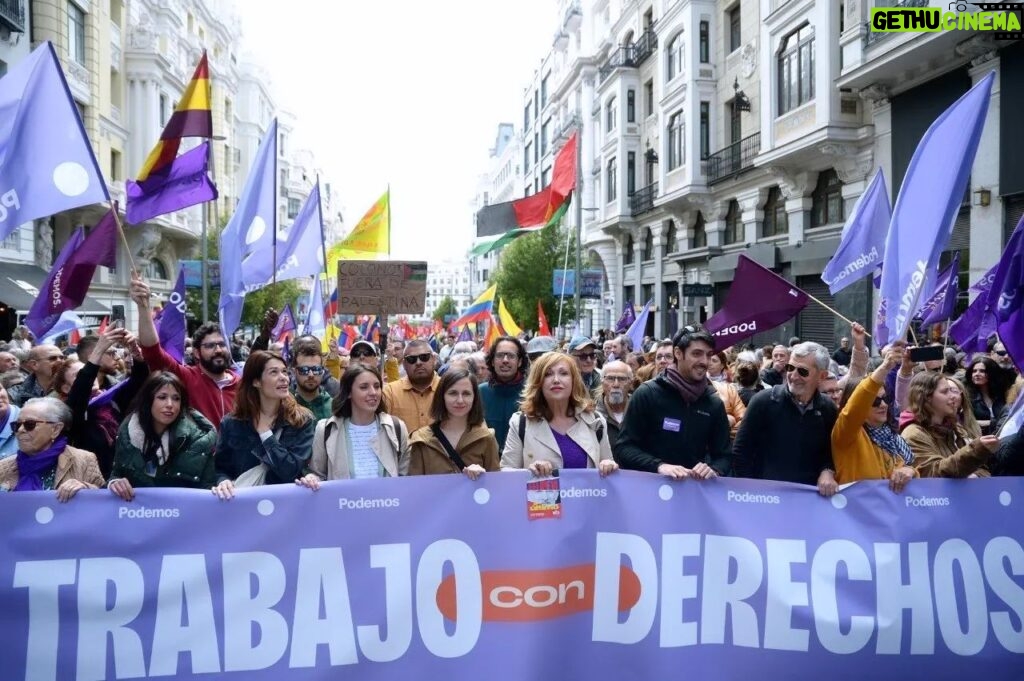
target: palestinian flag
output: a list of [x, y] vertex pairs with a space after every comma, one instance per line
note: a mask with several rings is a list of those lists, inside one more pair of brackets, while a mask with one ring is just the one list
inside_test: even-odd
[[532, 233], [551, 225], [558, 225], [566, 213], [572, 198], [571, 193], [547, 221], [534, 227], [513, 229], [481, 242], [471, 250], [471, 255], [483, 255], [492, 251], [500, 249], [512, 241], [524, 235]]

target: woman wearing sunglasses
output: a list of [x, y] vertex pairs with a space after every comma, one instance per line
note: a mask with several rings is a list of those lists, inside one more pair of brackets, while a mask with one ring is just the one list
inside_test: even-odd
[[14, 455], [17, 451], [18, 443], [12, 425], [13, 422], [17, 420], [21, 409], [15, 405], [11, 404], [9, 396], [5, 388], [0, 384], [0, 459]]
[[126, 501], [132, 501], [136, 487], [175, 487], [208, 488], [215, 484], [214, 452], [217, 434], [211, 423], [197, 411], [190, 410], [184, 386], [174, 373], [158, 371], [142, 386], [135, 409], [122, 424], [117, 435], [111, 479], [106, 486], [116, 495]]
[[317, 424], [312, 446], [312, 457], [307, 468], [311, 471], [295, 482], [316, 491], [323, 480], [395, 477], [407, 474], [409, 467], [409, 436], [403, 421], [384, 412], [381, 375], [378, 368], [356, 363], [348, 368], [342, 378], [340, 392], [334, 403], [334, 416]]
[[901, 362], [903, 350], [898, 347], [887, 351], [881, 365], [869, 376], [846, 385], [840, 405], [841, 409], [831, 435], [833, 461], [836, 467], [836, 481], [841, 484], [862, 480], [887, 479], [891, 490], [898, 494], [917, 473], [912, 465], [914, 457], [909, 445], [888, 423], [888, 403], [884, 385], [887, 374]]
[[56, 490], [58, 500], [66, 502], [82, 489], [95, 489], [105, 485], [94, 453], [68, 446], [67, 433], [72, 423], [72, 414], [66, 405], [55, 397], [30, 398], [22, 407], [17, 420], [10, 422], [18, 441], [17, 455], [0, 460], [0, 490], [17, 491]]
[[484, 423], [484, 411], [476, 377], [470, 369], [456, 366], [445, 372], [434, 395], [431, 410], [432, 424], [414, 432], [410, 439], [410, 458], [409, 475], [421, 475], [463, 473], [473, 481], [485, 472], [501, 470], [497, 443], [493, 430]]

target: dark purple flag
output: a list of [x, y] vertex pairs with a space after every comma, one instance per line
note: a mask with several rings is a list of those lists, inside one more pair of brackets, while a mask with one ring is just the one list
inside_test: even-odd
[[64, 311], [75, 309], [81, 305], [92, 281], [97, 266], [102, 265], [111, 268], [116, 267], [117, 227], [112, 210], [108, 212], [83, 240], [80, 227], [62, 250], [24, 322], [37, 337], [43, 337], [56, 323]]
[[987, 300], [989, 310], [994, 314], [998, 335], [1018, 370], [1024, 371], [1024, 217], [1016, 227], [999, 262]]
[[161, 310], [158, 332], [159, 343], [162, 348], [179, 363], [183, 363], [186, 332], [187, 328], [186, 319], [185, 278], [184, 267], [181, 267], [175, 287], [167, 302]]
[[217, 198], [219, 193], [207, 174], [209, 141], [177, 157], [165, 171], [153, 174], [141, 183], [127, 181], [127, 195], [126, 218], [129, 223], [134, 224]]
[[632, 326], [636, 319], [634, 309], [634, 305], [632, 301], [627, 301], [625, 304], [622, 315], [617, 322], [615, 328], [615, 333], [624, 333]]
[[726, 348], [757, 333], [772, 329], [792, 318], [809, 304], [809, 296], [795, 285], [743, 255], [740, 255], [735, 275], [723, 308], [705, 322], [705, 328], [715, 336], [717, 348]]
[[283, 340], [284, 335], [296, 330], [296, 325], [290, 302], [285, 308], [280, 315], [277, 323], [271, 332], [271, 336], [275, 341], [279, 342]]
[[929, 325], [948, 320], [952, 317], [955, 307], [956, 300], [959, 292], [959, 283], [958, 279], [960, 259], [960, 254], [958, 250], [954, 255], [952, 262], [940, 273], [936, 282], [935, 292], [921, 308], [922, 325]]
[[987, 352], [987, 336], [995, 331], [993, 318], [991, 314], [987, 314], [985, 294], [980, 294], [960, 317], [949, 326], [948, 333], [950, 338], [968, 355], [978, 352]]

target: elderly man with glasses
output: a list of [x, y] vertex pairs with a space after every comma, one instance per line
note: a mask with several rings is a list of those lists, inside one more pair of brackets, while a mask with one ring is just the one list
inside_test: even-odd
[[440, 378], [435, 371], [435, 356], [430, 345], [424, 340], [417, 339], [408, 342], [403, 351], [403, 360], [407, 377], [386, 384], [383, 391], [385, 407], [388, 413], [404, 422], [410, 433], [432, 423], [431, 406]]
[[58, 386], [53, 385], [54, 370], [60, 360], [64, 360], [64, 355], [57, 346], [50, 344], [41, 344], [31, 348], [25, 365], [29, 373], [26, 379], [22, 384], [12, 387], [9, 391], [10, 402], [18, 406], [22, 406], [30, 399], [46, 396]]
[[603, 415], [607, 423], [609, 443], [613, 453], [617, 457], [617, 441], [633, 389], [633, 374], [629, 365], [619, 360], [614, 360], [605, 364], [602, 373], [600, 396], [597, 402], [597, 411]]
[[833, 400], [819, 391], [819, 387], [828, 378], [829, 354], [826, 348], [817, 343], [805, 342], [794, 346], [783, 369], [785, 381], [781, 384], [760, 392], [752, 397], [734, 443], [734, 473], [738, 477], [783, 481], [817, 486], [819, 493], [825, 496], [832, 496], [838, 490], [832, 460], [831, 433], [839, 411]]

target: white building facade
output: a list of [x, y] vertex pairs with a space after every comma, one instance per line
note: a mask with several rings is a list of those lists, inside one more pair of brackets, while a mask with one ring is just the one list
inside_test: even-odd
[[449, 261], [428, 264], [425, 309], [424, 316], [429, 319], [444, 299], [449, 296], [454, 300], [457, 311], [463, 310], [471, 304], [472, 298], [470, 294], [470, 263], [466, 260], [460, 261]]

